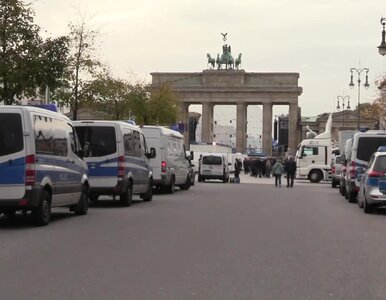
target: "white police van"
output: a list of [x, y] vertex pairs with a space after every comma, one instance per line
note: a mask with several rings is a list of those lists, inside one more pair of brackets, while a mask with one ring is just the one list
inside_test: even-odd
[[51, 207], [69, 206], [71, 210], [80, 215], [86, 214], [88, 209], [88, 192], [89, 186], [87, 174], [87, 165], [82, 159], [83, 154], [74, 129], [69, 119], [61, 114], [40, 108], [24, 106], [0, 106], [0, 213], [7, 215], [13, 215], [18, 211], [32, 211], [33, 219], [37, 225], [45, 225], [49, 223], [51, 216]]
[[157, 155], [155, 159], [151, 160], [151, 164], [153, 169], [153, 185], [163, 189], [170, 193], [174, 193], [176, 185], [183, 190], [188, 190], [192, 184], [192, 177], [189, 159], [192, 157], [185, 154], [184, 139], [182, 134], [176, 131], [160, 126], [148, 126], [150, 125], [140, 127], [146, 138], [148, 145], [156, 149]]
[[379, 147], [386, 145], [386, 132], [381, 130], [370, 130], [363, 132], [357, 132], [353, 135], [352, 140], [351, 146], [346, 151], [346, 158], [347, 162], [346, 173], [346, 196], [350, 202], [356, 202], [358, 193], [360, 186], [360, 182], [364, 171], [367, 167], [370, 158], [373, 153], [376, 152]]
[[146, 143], [146, 140], [140, 128], [131, 124], [120, 121], [75, 121], [73, 123], [78, 135], [81, 145], [87, 150], [88, 155], [84, 158], [88, 165], [89, 169], [90, 192], [89, 197], [91, 201], [97, 201], [99, 196], [104, 195], [114, 196], [119, 195], [121, 204], [125, 206], [130, 206], [132, 202], [132, 194], [138, 194], [145, 201], [152, 201], [152, 196], [153, 174], [149, 159], [154, 158], [156, 154], [155, 148], [151, 148], [149, 153]]

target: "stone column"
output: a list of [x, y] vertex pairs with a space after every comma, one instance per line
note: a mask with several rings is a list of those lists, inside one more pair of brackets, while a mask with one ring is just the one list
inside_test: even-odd
[[289, 110], [288, 131], [288, 153], [293, 156], [296, 152], [298, 141], [297, 133], [298, 113], [298, 105], [296, 104], [290, 104], [289, 106]]
[[236, 152], [243, 153], [245, 153], [246, 149], [246, 142], [247, 112], [247, 105], [244, 103], [237, 103], [236, 125]]
[[211, 103], [203, 103], [202, 106], [202, 126], [201, 131], [202, 129], [201, 142], [204, 143], [212, 143], [213, 141], [213, 106], [215, 106]]
[[187, 103], [180, 102], [178, 106], [178, 122], [182, 123], [184, 127], [184, 132], [182, 133], [184, 136], [184, 143], [187, 151], [188, 149], [189, 151], [189, 104]]
[[272, 153], [272, 103], [264, 103], [263, 106], [263, 135], [262, 139], [263, 145], [263, 152], [271, 157]]

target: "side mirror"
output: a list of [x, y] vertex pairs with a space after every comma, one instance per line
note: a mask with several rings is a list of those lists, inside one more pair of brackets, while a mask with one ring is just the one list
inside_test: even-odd
[[156, 156], [156, 149], [152, 147], [151, 149], [150, 147], [150, 152], [146, 153], [146, 157], [150, 159], [155, 158]]

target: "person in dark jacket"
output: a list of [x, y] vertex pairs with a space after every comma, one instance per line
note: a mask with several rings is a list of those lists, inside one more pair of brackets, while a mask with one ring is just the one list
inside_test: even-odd
[[295, 175], [296, 173], [296, 163], [293, 156], [289, 156], [289, 157], [285, 164], [284, 169], [287, 175], [287, 187], [293, 187]]

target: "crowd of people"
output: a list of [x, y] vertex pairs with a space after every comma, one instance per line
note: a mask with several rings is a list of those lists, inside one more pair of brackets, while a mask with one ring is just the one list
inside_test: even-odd
[[263, 177], [270, 178], [271, 174], [275, 179], [275, 187], [281, 187], [281, 178], [283, 174], [286, 174], [287, 182], [287, 187], [293, 187], [296, 171], [296, 163], [293, 156], [289, 156], [283, 159], [282, 158], [268, 157], [264, 158], [256, 157], [250, 157], [243, 160], [243, 166], [245, 174], [249, 174], [254, 177], [262, 178]]

